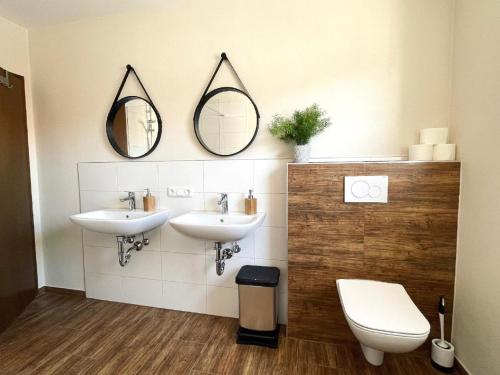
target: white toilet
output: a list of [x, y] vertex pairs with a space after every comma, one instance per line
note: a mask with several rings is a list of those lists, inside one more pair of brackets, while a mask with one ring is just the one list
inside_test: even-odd
[[383, 362], [384, 352], [395, 353], [405, 353], [415, 350], [424, 343], [430, 332], [430, 324], [413, 302], [402, 285], [398, 284], [367, 280], [345, 279], [338, 279], [337, 286], [344, 313], [351, 330], [360, 343], [364, 355], [367, 361], [373, 365], [380, 366]]

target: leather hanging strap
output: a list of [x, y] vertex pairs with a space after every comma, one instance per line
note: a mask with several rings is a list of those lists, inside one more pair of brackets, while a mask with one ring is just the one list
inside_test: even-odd
[[120, 95], [122, 91], [126, 81], [131, 71], [134, 74], [145, 94], [150, 102], [152, 103], [152, 101], [147, 91], [141, 81], [134, 68], [129, 64], [125, 67], [127, 68], [127, 72], [125, 74], [115, 98], [113, 104], [117, 102]]
[[244, 92], [249, 96], [251, 95], [249, 93], [230, 61], [227, 56], [224, 52], [221, 54], [221, 58], [209, 82], [202, 96], [202, 98], [206, 95], [211, 85], [221, 66], [224, 61], [226, 61], [236, 77]]

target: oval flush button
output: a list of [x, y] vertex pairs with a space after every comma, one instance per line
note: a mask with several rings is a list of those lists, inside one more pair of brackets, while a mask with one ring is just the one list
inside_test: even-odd
[[367, 196], [370, 192], [370, 186], [367, 181], [361, 180], [357, 181], [351, 185], [351, 192], [354, 197], [359, 198], [363, 198]]

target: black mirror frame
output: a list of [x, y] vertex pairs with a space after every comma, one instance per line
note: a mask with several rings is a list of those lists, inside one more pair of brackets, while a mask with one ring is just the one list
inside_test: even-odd
[[[249, 95], [245, 92], [239, 89], [232, 87], [220, 87], [209, 92], [202, 97], [195, 110], [194, 119], [194, 126], [195, 134], [200, 144], [209, 152], [217, 156], [227, 157], [236, 155], [246, 150], [254, 141], [257, 135], [259, 129], [259, 125], [260, 115], [257, 107], [255, 103]], [[207, 102], [213, 97], [218, 94], [222, 92], [226, 92], [229, 91], [237, 92], [242, 94], [248, 98], [252, 104], [255, 110], [256, 114], [256, 128], [254, 133], [251, 139], [247, 145], [240, 150], [234, 153], [230, 154], [220, 154], [213, 151], [205, 144], [201, 137], [199, 127], [199, 121], [202, 109]]]
[[[161, 139], [162, 131], [162, 121], [159, 113], [157, 109], [151, 101], [139, 96], [126, 96], [114, 102], [108, 114], [106, 124], [106, 131], [108, 139], [114, 150], [122, 156], [129, 159], [138, 159], [146, 156], [150, 154], [155, 150], [159, 143]], [[157, 137], [155, 142], [149, 150], [145, 154], [138, 156], [131, 156], [125, 153], [118, 145], [113, 136], [113, 121], [119, 109], [128, 102], [136, 99], [140, 99], [144, 101], [149, 104], [154, 111], [157, 118], [158, 124], [158, 128]]]

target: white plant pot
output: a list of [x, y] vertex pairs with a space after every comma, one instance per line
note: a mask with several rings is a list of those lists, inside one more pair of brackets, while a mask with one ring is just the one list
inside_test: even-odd
[[298, 163], [306, 163], [309, 161], [310, 155], [311, 146], [309, 142], [308, 144], [304, 145], [295, 145], [294, 148], [294, 152], [295, 162]]

